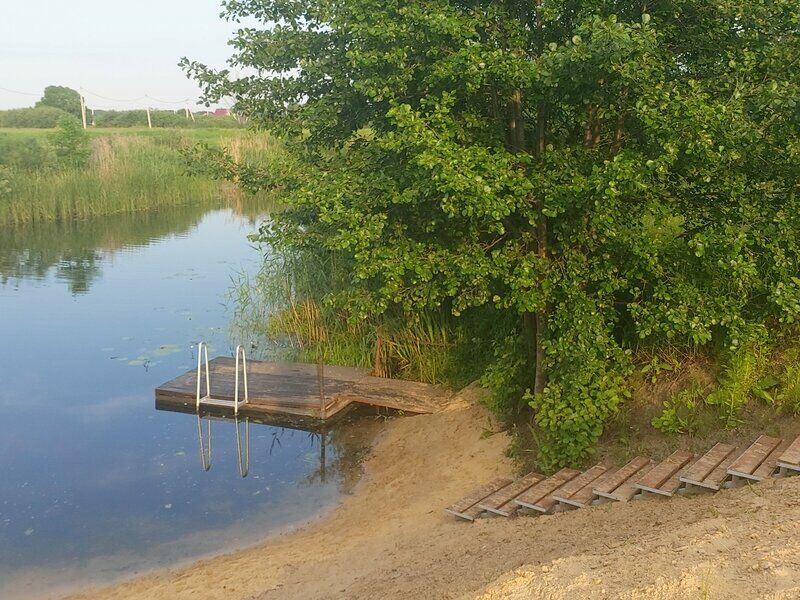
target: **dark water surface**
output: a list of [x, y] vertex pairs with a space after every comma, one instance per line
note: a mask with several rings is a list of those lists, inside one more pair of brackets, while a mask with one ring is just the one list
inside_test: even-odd
[[344, 424], [326, 436], [326, 463], [322, 463], [319, 434], [251, 424], [249, 476], [240, 478], [234, 424], [215, 421], [212, 468], [206, 473], [200, 466], [196, 417], [154, 410], [153, 388], [194, 366], [196, 341], [208, 340], [212, 355], [230, 354], [238, 340], [232, 340], [230, 294], [233, 275], [256, 271], [262, 254], [245, 239], [258, 223], [226, 210], [186, 209], [60, 225], [48, 224], [0, 231], [0, 580], [0, 598], [33, 597], [93, 581], [105, 581], [189, 558], [245, 545], [334, 503], [357, 477], [356, 460], [365, 447], [371, 426]]

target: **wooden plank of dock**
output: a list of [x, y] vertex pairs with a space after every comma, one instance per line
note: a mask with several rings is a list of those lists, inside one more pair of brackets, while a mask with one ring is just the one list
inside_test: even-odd
[[[415, 414], [431, 413], [445, 406], [449, 395], [445, 390], [437, 386], [417, 382], [372, 377], [366, 370], [347, 367], [299, 363], [284, 363], [251, 360], [247, 362], [249, 402], [241, 406], [239, 412], [243, 416], [284, 415], [317, 419], [329, 419], [353, 404], [361, 404], [379, 408], [387, 408]], [[194, 412], [196, 400], [197, 370], [193, 369], [155, 388], [156, 408]], [[234, 400], [235, 360], [227, 357], [219, 357], [210, 361], [211, 396], [216, 399]], [[204, 380], [200, 393], [205, 394]]]

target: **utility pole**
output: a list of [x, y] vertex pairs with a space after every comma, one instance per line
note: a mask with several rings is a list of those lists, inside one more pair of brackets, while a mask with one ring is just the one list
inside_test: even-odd
[[147, 106], [146, 109], [148, 125], [148, 128], [152, 129], [152, 123], [151, 119], [150, 110], [149, 106]]
[[85, 99], [83, 95], [81, 89], [80, 99], [81, 109], [82, 121], [83, 129], [87, 129], [87, 125], [86, 108]]
[[185, 108], [185, 116], [186, 120], [189, 120], [189, 109], [187, 105]]
[[91, 110], [91, 126], [94, 127], [95, 125], [95, 110], [93, 107]]

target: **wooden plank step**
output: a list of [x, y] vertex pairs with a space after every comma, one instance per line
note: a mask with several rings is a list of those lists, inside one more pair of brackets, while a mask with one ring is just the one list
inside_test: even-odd
[[634, 487], [643, 491], [649, 492], [666, 496], [672, 496], [677, 490], [681, 486], [680, 477], [682, 473], [682, 469], [694, 459], [695, 455], [689, 451], [683, 450], [677, 450], [643, 476], [640, 480], [633, 484]]
[[595, 465], [560, 488], [557, 493], [552, 494], [553, 499], [557, 502], [574, 507], [582, 508], [590, 504], [595, 495], [592, 490], [595, 482], [609, 470], [601, 465]]
[[495, 492], [479, 502], [478, 506], [483, 509], [507, 517], [514, 513], [520, 506], [513, 502], [515, 498], [546, 478], [543, 474], [532, 472], [509, 485]]
[[551, 495], [564, 485], [581, 474], [575, 469], [563, 468], [552, 476], [540, 482], [521, 495], [514, 499], [515, 503], [521, 506], [545, 513], [552, 509], [556, 502], [552, 499]]
[[497, 478], [484, 485], [472, 491], [466, 496], [445, 510], [446, 512], [467, 520], [473, 521], [485, 510], [477, 505], [489, 496], [509, 485], [513, 483], [513, 480], [509, 478]]
[[686, 470], [680, 477], [681, 482], [717, 491], [728, 477], [727, 470], [737, 457], [736, 448], [730, 444], [718, 443]]
[[800, 436], [798, 436], [786, 449], [781, 455], [778, 460], [778, 466], [781, 468], [796, 471], [800, 471]]
[[778, 467], [777, 463], [779, 458], [787, 448], [788, 443], [782, 442], [771, 452], [760, 466], [753, 472], [752, 477], [755, 481], [760, 481], [771, 476], [775, 472]]
[[652, 464], [652, 460], [646, 457], [639, 456], [631, 460], [626, 465], [615, 471], [609, 473], [596, 481], [593, 489], [593, 493], [601, 497], [616, 501], [626, 502], [640, 491], [632, 485], [647, 471]]
[[[769, 467], [771, 463], [767, 463], [765, 469], [758, 470], [770, 458], [772, 454], [782, 443], [781, 439], [762, 435], [735, 460], [728, 469], [728, 474], [736, 477], [759, 481], [764, 478], [763, 471]], [[777, 456], [774, 463], [777, 464]], [[759, 474], [755, 473], [759, 470]]]

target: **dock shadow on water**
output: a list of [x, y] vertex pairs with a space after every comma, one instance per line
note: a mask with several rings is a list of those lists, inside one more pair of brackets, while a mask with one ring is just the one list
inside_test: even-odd
[[304, 430], [250, 420], [240, 421], [238, 444], [235, 423], [228, 419], [211, 421], [212, 439], [208, 448], [208, 419], [201, 420], [204, 447], [201, 451], [197, 416], [153, 410], [153, 388], [194, 365], [196, 341], [206, 339], [217, 354], [230, 354], [237, 341], [230, 339], [231, 308], [226, 303], [234, 274], [258, 270], [262, 255], [245, 237], [257, 227], [258, 219], [211, 207], [190, 207], [144, 215], [129, 215], [68, 224], [42, 224], [6, 230], [0, 238], [0, 404], [5, 419], [0, 420], [0, 598], [38, 598], [106, 582], [256, 543], [267, 535], [307, 519], [336, 504], [359, 479], [362, 459], [383, 426], [383, 419], [354, 411], [322, 430], [311, 426]]

